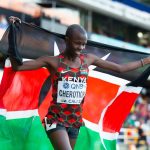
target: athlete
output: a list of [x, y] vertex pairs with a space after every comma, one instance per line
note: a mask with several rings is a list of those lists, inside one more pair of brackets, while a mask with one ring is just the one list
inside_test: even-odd
[[[85, 55], [84, 51], [87, 41], [87, 34], [84, 28], [79, 25], [73, 24], [68, 27], [66, 31], [65, 38], [66, 47], [61, 55], [55, 56], [45, 56], [38, 58], [34, 60], [26, 61], [21, 65], [19, 65], [14, 57], [10, 54], [10, 58], [12, 66], [15, 71], [28, 70], [34, 70], [43, 67], [47, 68], [51, 74], [52, 86], [53, 90], [52, 93], [53, 99], [49, 108], [48, 113], [45, 118], [46, 127], [46, 131], [49, 138], [55, 150], [71, 150], [74, 148], [76, 140], [80, 127], [84, 124], [82, 118], [82, 107], [84, 99], [86, 92], [88, 72], [88, 68], [90, 65], [94, 65], [98, 67], [114, 71], [120, 73], [130, 71], [138, 68], [150, 63], [150, 57], [144, 58], [144, 59], [120, 65], [113, 62], [103, 60], [98, 57], [94, 55], [89, 53]], [[10, 17], [10, 20], [13, 24], [17, 20], [22, 21], [15, 17]]]

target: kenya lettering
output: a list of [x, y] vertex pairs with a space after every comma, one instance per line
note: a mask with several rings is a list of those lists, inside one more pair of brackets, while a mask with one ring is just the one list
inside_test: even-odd
[[62, 77], [62, 81], [68, 81], [79, 82], [86, 83], [86, 78], [84, 77]]

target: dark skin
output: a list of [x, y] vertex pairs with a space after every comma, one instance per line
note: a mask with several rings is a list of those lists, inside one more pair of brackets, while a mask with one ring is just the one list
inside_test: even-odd
[[[70, 67], [75, 68], [79, 68], [81, 64], [81, 62], [79, 56], [81, 53], [85, 48], [87, 41], [87, 36], [86, 32], [80, 32], [79, 30], [75, 29], [70, 36], [66, 36], [65, 43], [66, 41], [66, 49], [64, 50], [64, 54], [65, 58], [64, 59], [64, 63], [68, 64]], [[30, 70], [34, 70], [43, 67], [47, 68], [50, 73], [51, 73], [51, 77], [56, 73], [59, 63], [59, 58], [56, 56], [44, 56], [34, 60], [28, 61], [23, 62], [23, 65], [17, 65], [16, 61], [12, 58], [10, 57], [11, 62], [13, 69], [17, 71]], [[120, 65], [109, 61], [103, 60], [95, 55], [91, 54], [87, 54], [87, 58], [85, 58], [88, 66], [93, 65], [104, 69], [111, 70], [116, 72], [121, 73], [129, 71], [134, 70], [142, 66], [142, 64], [140, 60], [139, 61], [129, 62], [130, 63]], [[69, 150], [73, 149], [76, 141], [76, 139], [69, 139], [67, 132], [64, 130], [56, 130], [49, 135], [51, 142], [56, 150]], [[149, 64], [150, 62], [150, 57], [148, 57], [143, 59], [144, 64]], [[16, 18], [17, 17], [12, 17], [11, 19], [10, 17], [10, 22], [14, 22], [13, 23], [17, 20], [21, 23], [20, 19]]]

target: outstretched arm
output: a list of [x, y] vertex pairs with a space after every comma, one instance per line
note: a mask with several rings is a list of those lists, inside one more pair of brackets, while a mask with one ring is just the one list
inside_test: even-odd
[[12, 66], [13, 70], [18, 71], [29, 70], [33, 70], [38, 69], [42, 67], [47, 67], [48, 64], [46, 60], [47, 60], [47, 57], [41, 57], [37, 59], [29, 61], [26, 61], [21, 64], [23, 65], [19, 65], [16, 60], [12, 57], [10, 57], [10, 59]]
[[120, 73], [125, 72], [126, 72], [137, 69], [138, 68], [142, 67], [147, 64], [150, 64], [150, 57], [145, 58], [137, 61], [131, 62], [124, 64], [117, 64], [113, 62], [108, 61], [100, 59], [100, 58], [92, 54], [88, 54], [88, 64], [90, 65], [94, 65], [101, 68], [106, 69]]
[[38, 58], [39, 59], [23, 62], [22, 63], [22, 59], [20, 54], [18, 50], [17, 43], [17, 27], [15, 23], [21, 23], [21, 20], [19, 18], [11, 16], [9, 19], [11, 23], [9, 32], [8, 37], [9, 48], [8, 49], [8, 53], [12, 66], [12, 67], [15, 71], [28, 70], [33, 70], [38, 69], [42, 67], [53, 67], [54, 58], [53, 57], [51, 58], [47, 56]]

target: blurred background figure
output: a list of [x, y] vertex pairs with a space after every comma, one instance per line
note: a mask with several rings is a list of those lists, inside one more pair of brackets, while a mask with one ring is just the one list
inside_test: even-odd
[[145, 133], [147, 132], [145, 130], [144, 132], [143, 125], [145, 124], [143, 120], [141, 120], [139, 126], [137, 127], [138, 133], [138, 140], [136, 146], [137, 148], [141, 148], [143, 149], [146, 148], [144, 149], [148, 150], [148, 144], [147, 137]]
[[1, 38], [8, 26], [8, 22], [5, 15], [0, 15], [0, 40]]
[[5, 15], [0, 15], [0, 28], [5, 29], [8, 27], [8, 23]]

